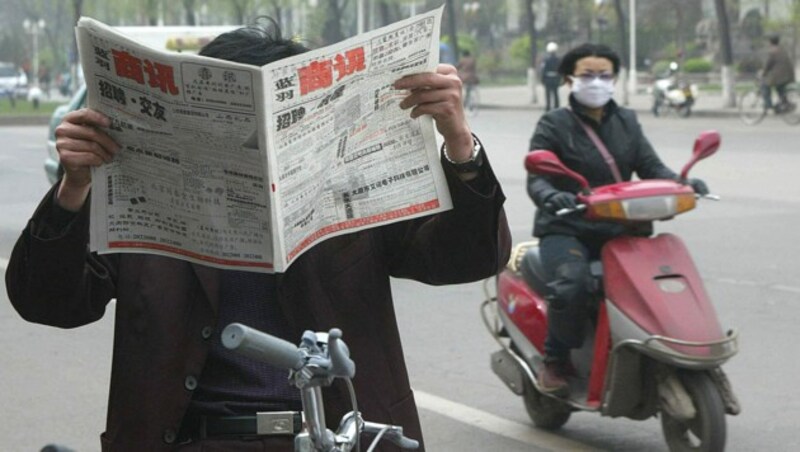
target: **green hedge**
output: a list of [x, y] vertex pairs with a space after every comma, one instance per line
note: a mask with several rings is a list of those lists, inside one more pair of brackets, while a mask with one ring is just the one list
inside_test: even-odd
[[703, 58], [690, 58], [685, 61], [683, 65], [683, 71], [687, 73], [706, 73], [710, 72], [713, 68], [713, 64], [709, 61]]

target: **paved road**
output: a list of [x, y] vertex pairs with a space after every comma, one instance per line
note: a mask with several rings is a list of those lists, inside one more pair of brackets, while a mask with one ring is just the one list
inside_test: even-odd
[[[741, 353], [726, 367], [745, 408], [741, 416], [729, 419], [729, 451], [800, 450], [796, 427], [800, 417], [800, 397], [794, 388], [800, 365], [795, 358], [796, 319], [800, 317], [800, 284], [795, 280], [800, 266], [796, 261], [800, 233], [795, 225], [800, 221], [800, 186], [792, 179], [800, 163], [795, 142], [798, 130], [772, 120], [749, 129], [732, 120], [668, 119], [657, 120], [643, 115], [644, 129], [667, 163], [678, 169], [688, 157], [694, 135], [701, 130], [715, 127], [724, 134], [721, 153], [695, 167], [695, 175], [704, 178], [724, 202], [703, 204], [695, 211], [658, 227], [682, 235], [693, 253], [724, 325], [741, 329]], [[394, 281], [398, 314], [413, 384], [418, 396], [428, 448], [434, 451], [614, 450], [618, 451], [665, 450], [657, 420], [639, 422], [606, 419], [590, 414], [578, 414], [555, 436], [531, 428], [521, 400], [509, 392], [489, 370], [488, 357], [495, 347], [479, 321], [478, 308], [482, 295], [480, 283], [448, 287], [429, 287], [405, 281]], [[11, 309], [2, 290], [0, 300], [0, 403], [6, 410], [0, 417], [0, 450], [32, 451], [51, 441], [61, 441], [81, 451], [98, 451], [97, 434], [103, 427], [112, 337], [113, 309], [97, 324], [74, 330], [59, 330], [24, 323]], [[16, 236], [47, 187], [42, 170], [44, 127], [0, 128], [5, 145], [0, 150], [0, 267], [4, 266]], [[525, 193], [521, 163], [537, 111], [482, 111], [472, 122], [481, 136], [508, 198], [507, 211], [515, 241], [529, 238], [532, 209]]]

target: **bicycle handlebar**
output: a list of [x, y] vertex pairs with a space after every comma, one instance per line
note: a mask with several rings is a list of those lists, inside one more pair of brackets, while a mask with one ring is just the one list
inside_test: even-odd
[[334, 378], [352, 378], [355, 374], [355, 364], [350, 358], [346, 343], [342, 339], [342, 331], [334, 327], [327, 333], [304, 332], [300, 348], [289, 342], [239, 323], [231, 323], [222, 330], [222, 343], [224, 347], [259, 361], [292, 371], [290, 378], [300, 391], [306, 422], [305, 432], [296, 436], [295, 450], [305, 450], [308, 445], [318, 451], [350, 451], [362, 432], [376, 434], [373, 447], [382, 437], [405, 449], [415, 449], [420, 446], [417, 441], [404, 436], [402, 427], [362, 421], [357, 411], [352, 411], [343, 417], [339, 430], [335, 434], [325, 428], [324, 411], [320, 386], [330, 385]]
[[369, 422], [364, 422], [364, 426], [363, 428], [365, 433], [382, 434], [382, 438], [391, 442], [403, 449], [412, 450], [418, 449], [419, 445], [419, 441], [404, 436], [402, 427], [388, 425]]
[[222, 335], [222, 343], [226, 348], [237, 352], [256, 360], [284, 369], [299, 370], [304, 366], [305, 362], [303, 354], [298, 347], [287, 341], [254, 329], [239, 323], [233, 323], [224, 328]]
[[328, 351], [330, 356], [331, 364], [330, 371], [331, 375], [339, 377], [352, 378], [355, 376], [355, 363], [349, 357], [349, 352], [345, 343], [341, 340], [342, 334], [341, 329], [334, 328], [329, 331], [328, 338]]

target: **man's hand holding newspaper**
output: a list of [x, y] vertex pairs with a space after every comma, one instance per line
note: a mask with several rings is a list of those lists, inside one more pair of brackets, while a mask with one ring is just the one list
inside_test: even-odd
[[[333, 236], [440, 212], [453, 207], [436, 144], [434, 125], [445, 141], [446, 158], [458, 164], [474, 157], [473, 139], [461, 106], [461, 83], [453, 66], [437, 64], [442, 8], [323, 48], [258, 67], [184, 54], [172, 54], [147, 48], [103, 24], [85, 17], [78, 22], [77, 33], [87, 87], [87, 109], [68, 114], [57, 131], [57, 147], [65, 173], [56, 199], [67, 210], [80, 210], [91, 187], [90, 248], [100, 253], [137, 252], [160, 254], [218, 267], [280, 273], [312, 245]], [[463, 180], [475, 174], [458, 173]]]
[[393, 84], [395, 88], [410, 90], [411, 94], [400, 103], [400, 108], [411, 109], [411, 117], [415, 118], [425, 115], [429, 115], [434, 119], [438, 132], [443, 136], [448, 156], [453, 162], [467, 161], [472, 156], [473, 148], [473, 138], [462, 108], [462, 97], [461, 81], [457, 74], [457, 70], [452, 65], [439, 65], [435, 73], [418, 74], [404, 77]]

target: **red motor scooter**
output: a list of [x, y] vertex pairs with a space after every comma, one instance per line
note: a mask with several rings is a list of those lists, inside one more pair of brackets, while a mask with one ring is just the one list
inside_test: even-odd
[[[502, 348], [491, 356], [492, 369], [514, 393], [523, 397], [527, 411], [535, 426], [553, 430], [565, 424], [573, 411], [591, 411], [612, 417], [624, 416], [638, 421], [659, 415], [669, 450], [723, 451], [726, 434], [725, 414], [739, 414], [739, 405], [720, 366], [737, 352], [737, 333], [723, 331], [696, 268], [683, 242], [674, 234], [637, 233], [615, 237], [604, 245], [599, 261], [590, 263], [596, 289], [590, 303], [592, 321], [582, 348], [571, 351], [575, 375], [569, 378], [569, 395], [548, 394], [540, 390], [537, 378], [543, 368], [544, 345], [548, 324], [544, 269], [539, 258], [537, 240], [516, 245], [508, 265], [496, 278], [496, 297], [489, 292], [492, 279], [486, 281], [487, 298], [480, 309], [486, 326]], [[642, 180], [591, 188], [585, 178], [564, 166], [551, 151], [533, 151], [526, 156], [525, 167], [532, 173], [571, 178], [581, 185], [578, 208], [556, 214], [574, 214], [579, 209], [588, 219], [621, 222], [651, 232], [653, 221], [670, 219], [695, 208], [697, 198], [690, 186], [673, 180]], [[692, 165], [716, 152], [721, 141], [718, 132], [703, 132], [695, 142], [693, 155], [679, 176], [684, 182]], [[526, 273], [524, 278], [520, 268], [525, 254]]]

